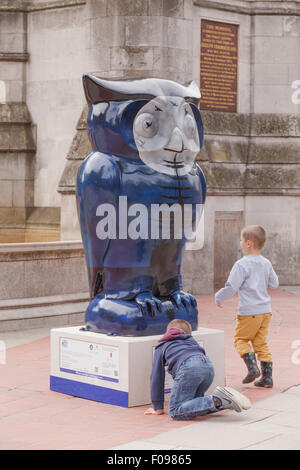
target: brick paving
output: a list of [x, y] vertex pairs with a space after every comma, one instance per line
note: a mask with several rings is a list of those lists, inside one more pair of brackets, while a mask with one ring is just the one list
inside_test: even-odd
[[[28, 449], [53, 449], [58, 450], [87, 449], [108, 449], [132, 441], [151, 438], [159, 434], [186, 426], [191, 421], [179, 422], [172, 421], [167, 414], [160, 416], [145, 416], [143, 412], [147, 406], [126, 409], [57, 393], [49, 390], [50, 362], [50, 342], [49, 337], [27, 344], [7, 349], [6, 364], [0, 366], [0, 449], [11, 449], [15, 450]], [[235, 351], [233, 343], [237, 297], [226, 302], [223, 309], [218, 309], [214, 304], [214, 295], [197, 296], [199, 315], [199, 326], [224, 330], [226, 339], [226, 376], [227, 384], [246, 394], [253, 403], [262, 400], [300, 383], [300, 366], [292, 362], [292, 343], [296, 340], [300, 340], [300, 299], [297, 295], [283, 291], [271, 291], [273, 315], [270, 332], [270, 345], [273, 353], [275, 385], [273, 389], [257, 389], [252, 384], [245, 386], [240, 383], [247, 370]], [[209, 417], [197, 418], [209, 420]]]

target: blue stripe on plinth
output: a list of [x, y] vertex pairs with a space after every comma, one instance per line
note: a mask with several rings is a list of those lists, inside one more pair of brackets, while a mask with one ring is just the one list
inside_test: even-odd
[[50, 376], [50, 390], [74, 396], [87, 399], [123, 407], [128, 407], [128, 392], [121, 391], [81, 382], [71, 380], [55, 376]]

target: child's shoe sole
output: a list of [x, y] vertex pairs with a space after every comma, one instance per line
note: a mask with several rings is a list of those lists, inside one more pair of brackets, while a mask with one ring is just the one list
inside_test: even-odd
[[271, 382], [269, 381], [267, 382], [262, 379], [261, 381], [254, 382], [254, 384], [256, 387], [267, 388], [273, 388], [273, 381]]
[[236, 406], [237, 407], [234, 407], [235, 411], [240, 412], [243, 410], [247, 410], [251, 408], [252, 405], [249, 399], [239, 392], [234, 389], [230, 387], [226, 387], [218, 386], [217, 389], [222, 393], [228, 397]]
[[254, 373], [248, 373], [248, 375], [243, 379], [242, 383], [245, 384], [251, 383], [256, 379], [261, 376], [261, 374], [259, 370], [258, 372]]

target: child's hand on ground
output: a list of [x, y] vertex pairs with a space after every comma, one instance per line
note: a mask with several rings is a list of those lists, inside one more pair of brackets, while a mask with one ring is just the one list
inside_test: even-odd
[[159, 415], [164, 414], [164, 410], [163, 409], [159, 410], [155, 410], [152, 408], [147, 409], [144, 413], [146, 415]]
[[223, 308], [223, 305], [221, 304], [217, 304], [217, 307], [222, 308]]

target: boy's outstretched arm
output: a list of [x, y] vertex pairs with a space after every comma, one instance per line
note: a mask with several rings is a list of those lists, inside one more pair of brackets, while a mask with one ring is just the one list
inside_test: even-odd
[[231, 271], [227, 281], [224, 288], [220, 289], [215, 295], [215, 301], [216, 305], [222, 307], [222, 303], [232, 297], [237, 293], [245, 279], [245, 273], [243, 268], [236, 262]]
[[273, 268], [272, 266], [270, 272], [269, 276], [268, 287], [276, 289], [279, 285], [279, 282], [278, 277]]
[[152, 408], [147, 409], [144, 413], [146, 415], [160, 415], [164, 413], [164, 395], [165, 373], [165, 369], [163, 357], [161, 353], [160, 349], [156, 349], [154, 354], [152, 370], [151, 375], [151, 394]]

